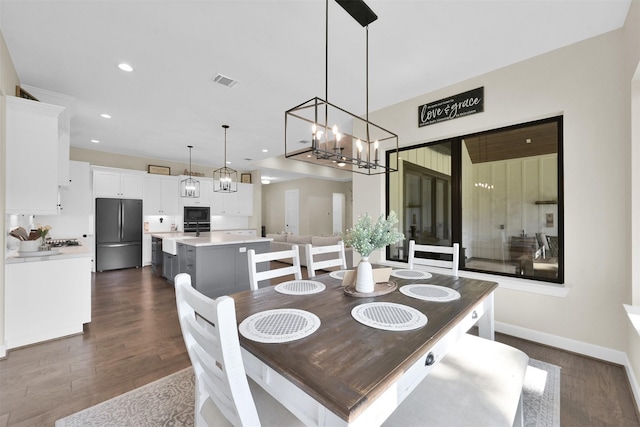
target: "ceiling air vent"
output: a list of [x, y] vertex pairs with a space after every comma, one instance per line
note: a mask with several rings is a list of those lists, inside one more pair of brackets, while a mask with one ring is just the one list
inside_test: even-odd
[[238, 81], [232, 79], [226, 76], [219, 74], [213, 78], [212, 77], [212, 81], [231, 88], [237, 85]]

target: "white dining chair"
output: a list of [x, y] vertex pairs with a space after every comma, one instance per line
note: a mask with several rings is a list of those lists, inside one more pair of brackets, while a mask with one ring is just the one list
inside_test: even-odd
[[[444, 268], [449, 268], [454, 276], [458, 276], [459, 260], [459, 244], [455, 243], [451, 246], [422, 245], [416, 244], [414, 240], [410, 240], [409, 244], [408, 265], [409, 269], [413, 269], [415, 265], [420, 265]], [[417, 252], [436, 254], [442, 254], [451, 255], [451, 260], [416, 257]]]
[[[308, 277], [315, 277], [315, 271], [335, 267], [339, 267], [346, 270], [347, 266], [344, 245], [344, 241], [339, 241], [337, 245], [318, 246], [314, 246], [311, 244], [306, 244], [306, 257]], [[317, 254], [321, 259], [314, 259]]]
[[[257, 290], [261, 281], [293, 274], [296, 280], [302, 280], [299, 250], [296, 244], [289, 250], [261, 253], [255, 253], [255, 250], [251, 249], [247, 251], [250, 282], [251, 290]], [[291, 266], [270, 269], [270, 265], [271, 261], [289, 260], [293, 263]], [[261, 263], [268, 263], [266, 269], [262, 270], [260, 266]]]
[[250, 427], [263, 425], [278, 426], [301, 426], [304, 424], [299, 420], [270, 395], [246, 376], [238, 336], [234, 300], [226, 295], [213, 299], [207, 297], [192, 287], [190, 274], [182, 273], [175, 276], [176, 301], [181, 329], [185, 343], [195, 374], [195, 427], [245, 426]]
[[411, 427], [434, 426], [476, 427], [480, 426], [503, 427], [524, 427], [522, 394], [525, 376], [528, 368], [529, 357], [523, 352], [508, 345], [468, 334], [464, 334], [456, 344], [406, 398], [384, 423], [382, 427]]

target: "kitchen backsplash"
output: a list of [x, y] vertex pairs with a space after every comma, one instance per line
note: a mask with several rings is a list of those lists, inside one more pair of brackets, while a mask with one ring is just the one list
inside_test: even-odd
[[[149, 216], [144, 216], [143, 220], [146, 226], [145, 232], [167, 232], [174, 231], [178, 226], [178, 216], [156, 215], [151, 215]], [[172, 230], [172, 226], [175, 226], [174, 230]]]
[[76, 238], [82, 237], [84, 235], [94, 235], [94, 219], [93, 215], [72, 216], [66, 215], [53, 215], [49, 216], [35, 216], [33, 221], [37, 224], [50, 225], [51, 229], [49, 236], [53, 239]]

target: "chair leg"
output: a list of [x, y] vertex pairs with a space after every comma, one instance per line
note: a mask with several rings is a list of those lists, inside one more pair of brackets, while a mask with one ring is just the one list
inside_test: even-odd
[[524, 427], [524, 423], [523, 402], [523, 394], [521, 394], [513, 424], [513, 427]]

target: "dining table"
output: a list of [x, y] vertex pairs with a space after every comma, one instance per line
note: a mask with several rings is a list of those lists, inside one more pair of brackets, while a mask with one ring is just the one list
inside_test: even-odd
[[412, 270], [394, 269], [386, 285], [388, 289], [378, 295], [359, 294], [343, 284], [344, 271], [332, 272], [310, 278], [233, 294], [243, 361], [247, 375], [307, 425], [318, 426], [379, 426], [402, 402], [442, 359], [459, 338], [475, 326], [482, 338], [494, 339], [494, 292], [497, 282]]

